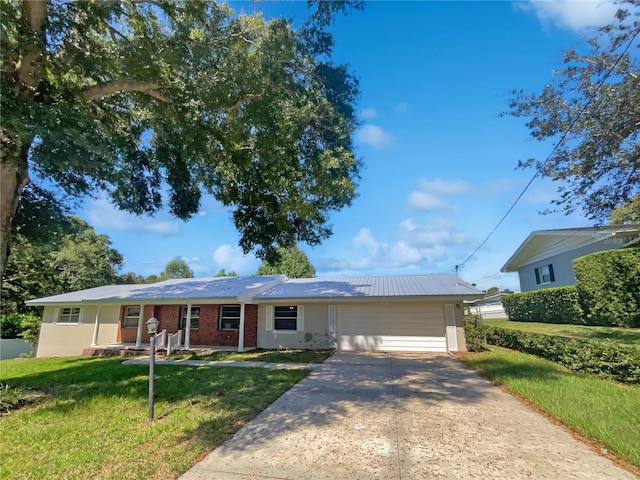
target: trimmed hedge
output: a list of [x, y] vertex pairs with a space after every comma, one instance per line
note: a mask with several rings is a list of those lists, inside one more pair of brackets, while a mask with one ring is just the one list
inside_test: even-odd
[[513, 321], [534, 322], [565, 324], [583, 324], [583, 313], [579, 303], [578, 292], [575, 286], [550, 288], [528, 292], [511, 294], [502, 296], [502, 302], [509, 319]]
[[474, 352], [480, 352], [486, 350], [485, 346], [486, 340], [486, 329], [483, 323], [480, 315], [468, 314], [464, 316], [464, 329], [467, 351]]
[[571, 370], [588, 373], [613, 379], [620, 382], [635, 384], [640, 383], [640, 348], [631, 346], [621, 345], [614, 342], [591, 339], [574, 339], [493, 327], [486, 327], [487, 331], [486, 338], [489, 344], [500, 346], [527, 353], [556, 362]]
[[577, 282], [576, 286], [582, 307], [584, 311], [586, 324], [625, 327], [640, 327], [640, 248], [624, 248], [599, 252], [575, 259], [573, 264]]

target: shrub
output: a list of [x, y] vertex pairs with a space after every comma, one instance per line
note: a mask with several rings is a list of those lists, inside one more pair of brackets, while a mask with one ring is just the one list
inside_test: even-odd
[[610, 378], [625, 383], [640, 383], [640, 348], [618, 344], [614, 342], [591, 339], [572, 339], [535, 333], [492, 327], [487, 329], [486, 339], [489, 344], [505, 347], [538, 356], [561, 364], [571, 370], [589, 373], [596, 375]]
[[33, 345], [37, 345], [41, 324], [42, 319], [39, 315], [31, 313], [27, 313], [25, 314], [21, 314], [21, 322], [22, 332], [20, 336], [31, 343]]
[[586, 324], [625, 327], [640, 327], [640, 248], [624, 248], [599, 252], [575, 259], [573, 263], [581, 305], [585, 313]]
[[550, 288], [528, 292], [503, 295], [502, 301], [509, 320], [550, 323], [580, 324], [584, 323], [582, 310], [579, 303], [576, 287], [568, 286], [564, 287]]
[[467, 350], [473, 352], [478, 352], [486, 350], [485, 348], [486, 340], [486, 329], [482, 321], [481, 316], [477, 315], [467, 314], [464, 318], [464, 330]]
[[11, 312], [13, 313], [3, 314], [0, 318], [0, 338], [7, 339], [11, 339], [18, 338], [21, 332], [22, 334], [21, 316], [20, 314]]
[[0, 383], [0, 413], [5, 413], [18, 408], [24, 404], [24, 392], [21, 388], [11, 387], [7, 384]]

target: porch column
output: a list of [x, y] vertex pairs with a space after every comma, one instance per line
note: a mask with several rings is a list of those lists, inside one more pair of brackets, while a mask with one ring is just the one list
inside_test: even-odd
[[142, 335], [144, 319], [144, 304], [139, 305], [140, 309], [137, 329], [136, 344], [136, 348], [137, 348], [141, 347]]
[[102, 305], [98, 305], [95, 317], [94, 326], [93, 337], [91, 346], [96, 346], [98, 341], [99, 329], [99, 317], [101, 306]]
[[186, 318], [186, 324], [185, 339], [184, 348], [188, 350], [190, 347], [190, 341], [191, 319], [191, 311], [192, 305], [188, 303], [187, 307]]
[[239, 329], [238, 352], [244, 352], [244, 336], [245, 314], [245, 303], [240, 303], [240, 312]]

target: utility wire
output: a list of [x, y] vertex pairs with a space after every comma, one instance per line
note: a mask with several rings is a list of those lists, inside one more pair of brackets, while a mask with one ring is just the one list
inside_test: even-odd
[[593, 93], [589, 96], [588, 100], [578, 113], [545, 160], [536, 170], [533, 176], [503, 216], [496, 225], [475, 250], [462, 262], [453, 268], [457, 272], [461, 268], [482, 248], [508, 216], [549, 161], [565, 140], [577, 122], [581, 117], [585, 111], [592, 103], [597, 93], [616, 67], [633, 43], [640, 32], [640, 28], [636, 30], [632, 37], [611, 67], [607, 71], [597, 86]]

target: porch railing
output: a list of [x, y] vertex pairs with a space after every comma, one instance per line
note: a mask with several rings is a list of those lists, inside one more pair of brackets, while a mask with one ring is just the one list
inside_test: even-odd
[[169, 355], [175, 350], [180, 348], [182, 344], [182, 330], [180, 330], [174, 334], [167, 334], [167, 355]]
[[167, 334], [167, 330], [165, 329], [155, 335], [156, 339], [156, 349], [159, 350], [164, 349], [166, 348]]

